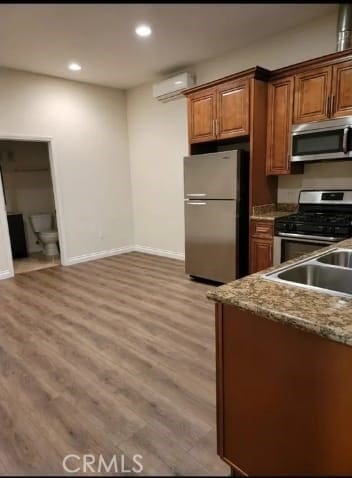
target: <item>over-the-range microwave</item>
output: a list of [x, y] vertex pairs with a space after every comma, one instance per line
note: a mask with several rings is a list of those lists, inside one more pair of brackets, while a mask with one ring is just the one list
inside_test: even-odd
[[331, 120], [319, 121], [306, 124], [301, 124], [293, 125], [292, 130], [291, 159], [292, 162], [324, 161], [329, 160], [335, 160], [352, 159], [352, 116], [340, 118]]

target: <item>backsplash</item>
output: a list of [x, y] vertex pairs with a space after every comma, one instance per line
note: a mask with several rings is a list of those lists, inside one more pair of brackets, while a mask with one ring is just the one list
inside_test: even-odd
[[277, 201], [280, 203], [297, 203], [300, 189], [330, 189], [339, 188], [352, 189], [352, 161], [332, 161], [321, 163], [306, 163], [304, 167], [304, 174], [284, 176], [279, 176], [278, 183], [278, 194]]

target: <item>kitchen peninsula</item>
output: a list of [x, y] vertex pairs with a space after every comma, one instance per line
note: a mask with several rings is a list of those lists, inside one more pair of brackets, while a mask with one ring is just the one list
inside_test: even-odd
[[[281, 265], [227, 284], [210, 291], [208, 297], [216, 302], [217, 355], [217, 397], [218, 453], [222, 459], [230, 465], [234, 474], [255, 475], [327, 475], [352, 474], [352, 449], [350, 433], [352, 426], [352, 297], [337, 295], [270, 280], [264, 274], [302, 261], [302, 257]], [[349, 239], [319, 251], [319, 255], [335, 248], [352, 249], [352, 240]], [[316, 252], [305, 255], [304, 260], [316, 256]]]

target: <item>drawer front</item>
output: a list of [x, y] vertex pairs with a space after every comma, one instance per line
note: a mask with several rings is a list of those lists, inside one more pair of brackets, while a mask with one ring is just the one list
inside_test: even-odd
[[273, 237], [273, 222], [271, 221], [252, 221], [251, 224], [251, 234], [252, 236], [263, 237]]

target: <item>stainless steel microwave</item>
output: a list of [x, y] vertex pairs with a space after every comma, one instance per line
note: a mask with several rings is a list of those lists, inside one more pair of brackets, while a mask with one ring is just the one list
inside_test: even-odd
[[339, 160], [352, 158], [352, 116], [347, 117], [304, 124], [293, 125], [292, 129], [291, 162], [325, 161], [328, 160]]

